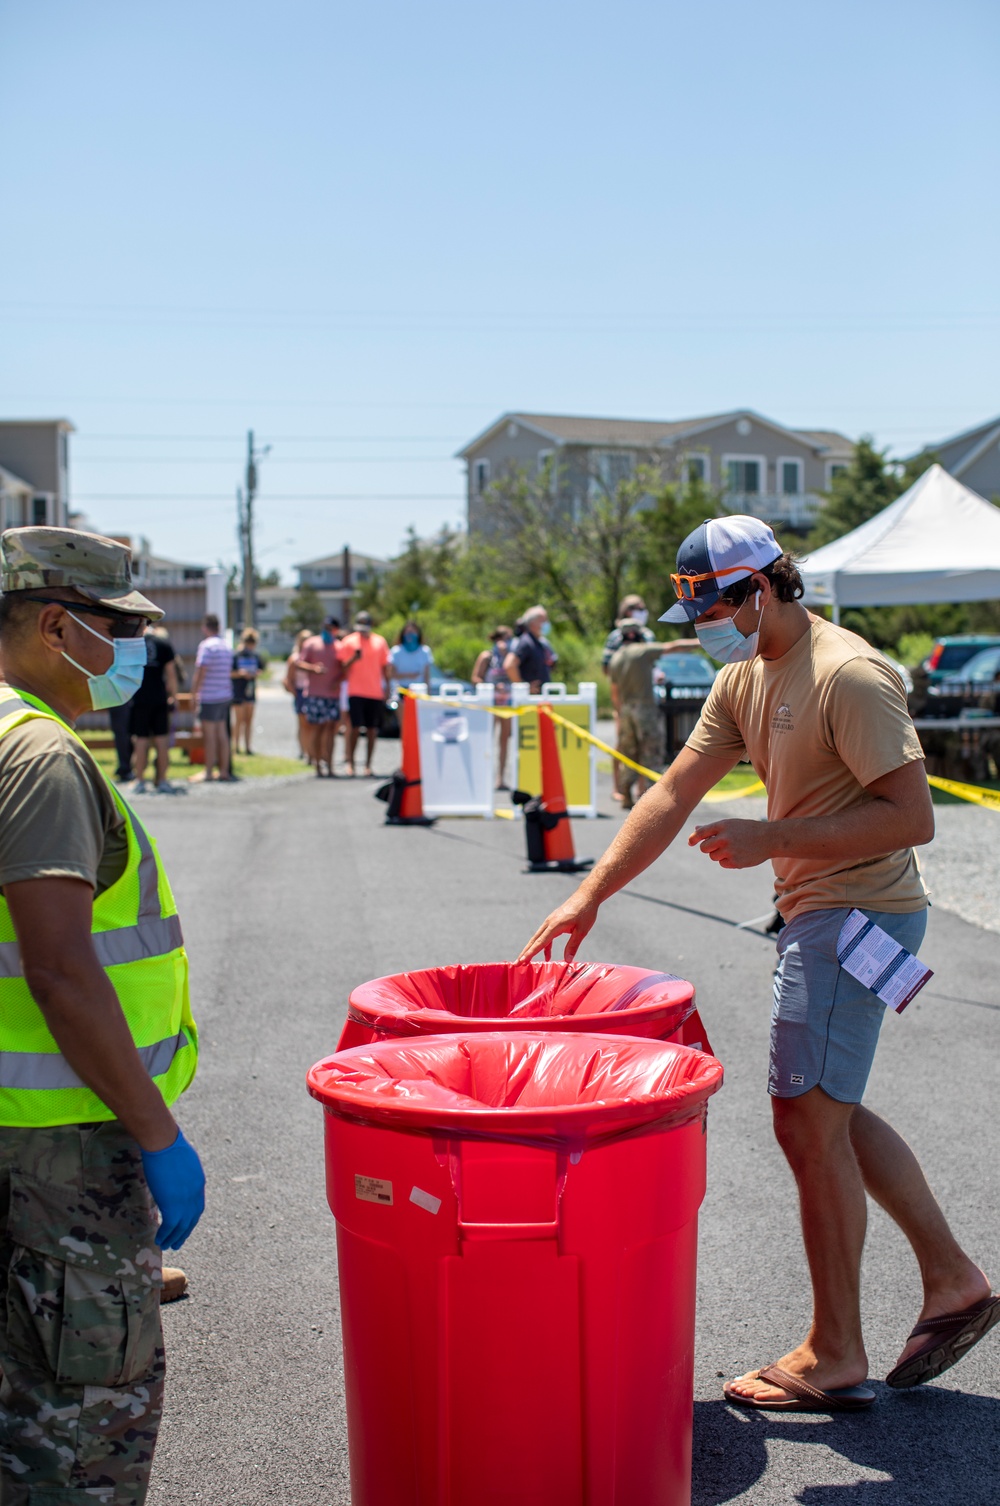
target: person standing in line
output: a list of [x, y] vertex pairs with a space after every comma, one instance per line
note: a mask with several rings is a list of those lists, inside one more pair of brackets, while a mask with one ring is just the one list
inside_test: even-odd
[[687, 841], [726, 870], [773, 862], [780, 911], [787, 923], [778, 936], [768, 1082], [774, 1130], [796, 1182], [813, 1298], [813, 1318], [807, 1337], [774, 1364], [749, 1371], [723, 1387], [727, 1400], [743, 1406], [828, 1412], [857, 1411], [873, 1404], [860, 1312], [860, 1268], [867, 1220], [866, 1191], [900, 1227], [915, 1253], [923, 1283], [923, 1308], [886, 1383], [900, 1390], [933, 1380], [954, 1364], [1000, 1320], [1000, 1303], [986, 1276], [957, 1243], [910, 1147], [862, 1102], [885, 1011], [883, 1001], [839, 965], [839, 936], [854, 907], [911, 953], [917, 953], [925, 930], [927, 897], [913, 849], [934, 837], [934, 815], [920, 747], [898, 674], [864, 639], [805, 611], [801, 575], [765, 523], [746, 515], [709, 519], [683, 541], [672, 580], [678, 599], [664, 620], [693, 623], [703, 649], [723, 665], [686, 747], [628, 818], [599, 864], [569, 899], [544, 921], [521, 954], [526, 961], [566, 934], [565, 957], [574, 958], [604, 902], [647, 868], [679, 834], [698, 802], [737, 763], [747, 757], [768, 791], [768, 819], [716, 819], [694, 827]]
[[108, 709], [108, 715], [115, 747], [117, 765], [114, 777], [118, 782], [131, 781], [134, 777], [132, 762], [133, 753], [131, 727], [131, 706], [127, 704]]
[[[655, 697], [653, 671], [664, 645], [643, 641], [643, 626], [631, 616], [620, 618], [616, 626], [620, 641], [606, 666], [617, 723], [617, 749], [626, 757], [649, 768], [656, 768], [663, 761], [664, 731], [662, 714]], [[614, 770], [616, 783], [625, 810], [630, 810], [649, 786], [649, 780], [623, 763], [616, 761]]]
[[537, 605], [525, 612], [522, 619], [523, 631], [510, 644], [502, 667], [512, 683], [528, 683], [530, 695], [540, 695], [542, 684], [549, 679], [549, 672], [553, 659], [546, 643], [549, 630], [548, 614], [544, 606]]
[[390, 670], [393, 689], [401, 687], [412, 688], [422, 684], [429, 693], [431, 682], [431, 668], [434, 662], [433, 651], [424, 643], [421, 627], [414, 621], [408, 621], [401, 630], [390, 652]]
[[305, 716], [305, 701], [308, 691], [310, 676], [299, 663], [299, 655], [304, 644], [310, 636], [309, 629], [302, 629], [296, 635], [291, 653], [288, 658], [283, 684], [286, 691], [293, 696], [294, 709], [297, 721], [297, 732], [300, 757], [311, 763], [309, 726]]
[[199, 1157], [180, 1131], [170, 1107], [193, 1080], [198, 1051], [180, 923], [161, 861], [146, 831], [72, 728], [82, 712], [126, 703], [140, 684], [148, 657], [142, 627], [164, 614], [132, 586], [129, 550], [116, 541], [75, 530], [41, 527], [7, 530], [0, 541], [0, 655], [0, 918], [9, 955], [0, 977], [0, 1496], [6, 1506], [99, 1501], [138, 1506], [145, 1501], [164, 1397], [164, 1351], [159, 1309], [163, 1288], [162, 1249], [182, 1247], [203, 1212], [205, 1180]]
[[[341, 681], [338, 702], [338, 714], [334, 725], [332, 759], [336, 759], [337, 736], [343, 734], [344, 756], [345, 763], [350, 724], [349, 719], [348, 692], [347, 677], [345, 672]], [[345, 636], [340, 620], [331, 616], [327, 621], [336, 643], [340, 643]]]
[[639, 641], [653, 642], [655, 635], [648, 627], [648, 611], [643, 597], [637, 594], [631, 594], [625, 596], [620, 602], [617, 619], [614, 627], [607, 637], [602, 652], [601, 666], [606, 672], [612, 656], [623, 642], [622, 619], [629, 619], [639, 627]]
[[353, 632], [345, 636], [337, 649], [347, 674], [350, 725], [347, 752], [347, 774], [352, 777], [355, 773], [355, 754], [361, 731], [366, 733], [366, 777], [373, 777], [372, 763], [385, 705], [391, 691], [388, 646], [383, 636], [373, 632], [371, 615], [365, 611], [356, 613]]
[[257, 677], [264, 668], [264, 661], [258, 653], [259, 635], [253, 628], [245, 628], [242, 633], [233, 659], [231, 686], [234, 725], [233, 730], [234, 751], [239, 752], [242, 739], [244, 753], [249, 756], [253, 753], [250, 744], [255, 702]]
[[173, 793], [174, 789], [169, 780], [170, 713], [176, 703], [177, 685], [174, 649], [163, 629], [151, 626], [145, 629], [152, 657], [145, 670], [142, 682], [131, 703], [131, 733], [134, 745], [133, 757], [136, 779], [133, 794], [147, 793], [145, 776], [151, 741], [155, 749], [155, 789], [161, 793]]
[[[617, 622], [607, 637], [602, 651], [601, 666], [606, 675], [611, 659], [624, 640], [620, 624], [622, 620], [628, 618], [637, 623], [640, 629], [640, 641], [653, 642], [655, 634], [647, 627], [648, 613], [644, 599], [639, 595], [634, 593], [624, 596], [619, 605]], [[626, 781], [624, 766], [616, 762], [614, 767], [612, 799], [625, 805], [627, 792], [631, 785], [632, 780]], [[616, 746], [620, 746], [619, 741], [620, 733], [618, 712], [614, 691], [612, 687], [612, 705]]]
[[204, 738], [205, 764], [203, 774], [191, 776], [194, 782], [211, 780], [214, 768], [220, 781], [229, 782], [232, 778], [229, 731], [229, 715], [231, 700], [232, 651], [220, 634], [220, 624], [217, 615], [209, 614], [204, 618], [203, 637], [196, 654], [196, 665], [192, 681], [192, 697], [197, 707]]
[[[660, 657], [675, 652], [701, 648], [697, 639], [681, 639], [665, 643], [644, 640], [646, 631], [634, 617], [624, 617], [615, 626], [621, 640], [606, 667], [616, 716], [617, 750], [633, 761], [655, 769], [663, 760], [665, 736], [663, 713], [654, 691], [654, 669]], [[614, 772], [617, 789], [625, 809], [629, 810], [649, 786], [649, 780], [616, 759]]]
[[[474, 685], [489, 684], [494, 687], [494, 705], [498, 707], [510, 706], [510, 678], [504, 666], [507, 653], [513, 637], [511, 629], [506, 624], [499, 624], [490, 635], [491, 647], [481, 651], [474, 664], [471, 677]], [[512, 724], [511, 717], [497, 717], [498, 763], [497, 790], [502, 791], [509, 789], [507, 781], [507, 764]]]
[[305, 714], [309, 732], [308, 751], [318, 777], [334, 778], [334, 750], [336, 729], [340, 718], [340, 690], [345, 671], [336, 634], [337, 626], [335, 619], [327, 618], [319, 634], [309, 637], [298, 652], [296, 665], [310, 677], [305, 700]]

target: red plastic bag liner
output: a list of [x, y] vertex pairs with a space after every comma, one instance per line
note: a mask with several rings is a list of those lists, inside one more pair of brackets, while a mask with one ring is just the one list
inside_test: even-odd
[[389, 1041], [343, 1051], [316, 1064], [307, 1075], [308, 1090], [332, 1113], [353, 1120], [462, 1138], [467, 1135], [551, 1144], [581, 1144], [645, 1127], [670, 1128], [702, 1115], [708, 1098], [722, 1085], [723, 1068], [715, 1058], [682, 1046], [630, 1036], [520, 1032], [515, 1035], [496, 1032]]
[[635, 967], [602, 963], [554, 961], [455, 965], [392, 975], [361, 984], [349, 997], [348, 1019], [390, 1036], [498, 1029], [507, 1026], [579, 1031], [581, 1017], [593, 1018], [593, 1030], [623, 1030], [622, 1015], [649, 1035], [664, 1036], [679, 1028], [695, 1009], [693, 984], [674, 975]]

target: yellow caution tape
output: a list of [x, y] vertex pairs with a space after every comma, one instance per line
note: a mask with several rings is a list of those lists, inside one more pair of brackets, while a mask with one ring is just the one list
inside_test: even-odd
[[[663, 774], [639, 764], [576, 724], [561, 716], [549, 706], [535, 702], [531, 705], [513, 708], [481, 707], [497, 717], [516, 717], [537, 709], [544, 711], [550, 718], [652, 782], [658, 781]], [[928, 783], [959, 798], [976, 803], [987, 808], [1000, 811], [1000, 791], [928, 775]], [[702, 798], [707, 801], [726, 801], [766, 792], [764, 784], [758, 779], [737, 790], [711, 790]], [[447, 703], [448, 698], [422, 697], [422, 693], [402, 687], [402, 693], [429, 699], [440, 699]]]
[[[657, 782], [662, 777], [662, 773], [645, 767], [629, 758], [576, 724], [563, 717], [546, 705], [538, 707], [554, 721], [568, 728], [581, 738], [586, 740], [615, 759], [629, 767], [652, 782]], [[727, 800], [739, 798], [749, 794], [756, 794], [764, 791], [764, 785], [758, 780], [740, 789], [732, 791], [712, 790], [703, 798], [707, 800]]]
[[959, 798], [975, 803], [1000, 812], [1000, 791], [962, 783], [935, 776], [927, 775], [928, 783]]
[[[634, 761], [577, 724], [562, 716], [549, 705], [535, 702], [530, 705], [513, 708], [496, 708], [484, 704], [479, 708], [499, 717], [515, 717], [537, 710], [544, 712], [553, 721], [567, 728], [576, 736], [588, 742], [652, 782], [659, 782], [663, 772], [648, 768]], [[730, 791], [711, 790], [703, 798], [708, 801], [724, 801], [764, 792], [766, 787], [758, 780], [739, 789]], [[416, 698], [439, 700], [447, 705], [449, 697], [429, 697], [401, 686], [402, 693]]]

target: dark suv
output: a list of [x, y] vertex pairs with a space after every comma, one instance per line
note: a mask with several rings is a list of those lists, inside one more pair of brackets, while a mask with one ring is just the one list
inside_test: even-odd
[[937, 684], [928, 685], [926, 714], [933, 717], [974, 716], [995, 715], [1000, 686], [1000, 643], [993, 647], [982, 650], [966, 661], [959, 669], [949, 672]]

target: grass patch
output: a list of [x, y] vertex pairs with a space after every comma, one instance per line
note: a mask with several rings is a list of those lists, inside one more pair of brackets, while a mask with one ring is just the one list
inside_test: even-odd
[[720, 791], [738, 791], [758, 782], [758, 777], [752, 767], [740, 765], [722, 778], [714, 788]]
[[[307, 767], [300, 761], [275, 756], [255, 754], [251, 756], [236, 754], [233, 759], [233, 771], [240, 778], [251, 778], [273, 776], [289, 776], [303, 773]], [[201, 766], [192, 764], [179, 749], [170, 748], [167, 778], [179, 783], [186, 781], [193, 773], [200, 772]], [[118, 763], [114, 749], [91, 749], [92, 755], [99, 766], [112, 779]], [[150, 757], [147, 776], [152, 779], [154, 764]]]
[[[757, 782], [757, 776], [751, 767], [741, 765], [723, 777], [714, 788], [723, 792], [737, 792]], [[610, 757], [599, 757], [597, 763], [598, 772], [608, 774], [612, 772], [613, 762]]]

